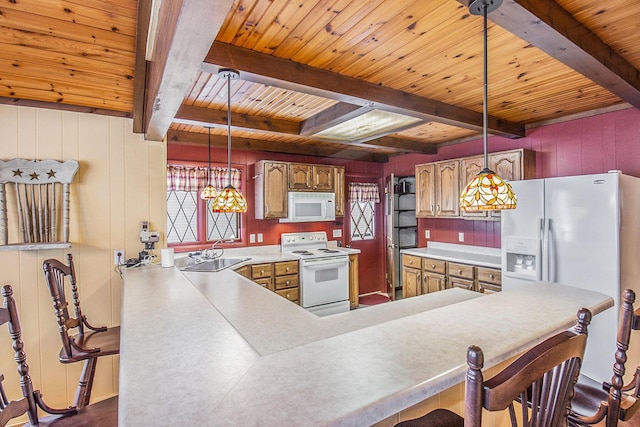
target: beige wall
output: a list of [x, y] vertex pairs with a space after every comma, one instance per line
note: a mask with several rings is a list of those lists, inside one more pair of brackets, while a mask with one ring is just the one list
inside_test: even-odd
[[[71, 250], [9, 251], [0, 251], [0, 285], [13, 284], [22, 325], [23, 337], [34, 386], [42, 391], [47, 402], [54, 406], [65, 406], [72, 403], [81, 367], [77, 364], [61, 365], [57, 359], [60, 346], [53, 309], [42, 271], [42, 261], [48, 258], [63, 259], [68, 251], [74, 255], [83, 311], [94, 325], [119, 325], [123, 281], [114, 269], [113, 251], [124, 248], [126, 258], [135, 257], [142, 247], [138, 237], [141, 221], [148, 220], [152, 230], [161, 231], [163, 244], [166, 217], [165, 180], [166, 149], [164, 143], [147, 141], [142, 136], [132, 133], [132, 120], [104, 116], [0, 105], [0, 159], [8, 160], [13, 158], [79, 160], [80, 168], [71, 188]], [[99, 361], [91, 400], [98, 400], [118, 392], [118, 357], [110, 357]], [[11, 397], [19, 397], [18, 378], [6, 326], [0, 328], [0, 372], [4, 373]]]

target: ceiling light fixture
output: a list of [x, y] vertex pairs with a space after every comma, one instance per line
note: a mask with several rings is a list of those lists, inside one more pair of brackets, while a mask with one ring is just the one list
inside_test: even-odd
[[331, 140], [355, 142], [385, 135], [407, 127], [421, 121], [421, 119], [381, 110], [374, 109], [366, 112], [358, 116], [314, 134], [315, 137]]
[[483, 15], [484, 19], [484, 82], [483, 105], [483, 131], [484, 153], [484, 168], [466, 186], [460, 195], [459, 205], [462, 211], [477, 211], [511, 209], [515, 209], [517, 200], [516, 196], [510, 184], [505, 181], [494, 172], [488, 168], [488, 155], [487, 151], [488, 141], [488, 91], [487, 76], [488, 72], [487, 61], [487, 14], [501, 6], [502, 0], [474, 0], [469, 5], [469, 12], [474, 15]]
[[218, 195], [212, 202], [211, 206], [212, 212], [219, 212], [242, 213], [247, 211], [247, 203], [245, 197], [232, 185], [231, 174], [231, 94], [231, 89], [230, 85], [232, 77], [234, 79], [239, 78], [239, 72], [232, 69], [223, 68], [219, 70], [218, 75], [227, 79], [227, 103], [228, 107], [227, 116], [228, 141], [227, 145], [228, 157], [228, 184]]
[[210, 132], [212, 128], [208, 127], [208, 158], [207, 181], [207, 185], [203, 189], [200, 194], [200, 198], [204, 200], [213, 199], [217, 197], [219, 193], [211, 183], [210, 177], [211, 171], [211, 145]]

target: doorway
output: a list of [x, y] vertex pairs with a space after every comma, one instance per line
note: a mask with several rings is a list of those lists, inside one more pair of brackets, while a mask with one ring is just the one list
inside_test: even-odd
[[359, 295], [377, 292], [387, 293], [384, 278], [385, 271], [384, 238], [384, 227], [383, 223], [384, 215], [382, 197], [383, 188], [379, 178], [357, 175], [347, 175], [345, 181], [348, 190], [352, 183], [359, 184], [375, 184], [378, 190], [380, 202], [362, 203], [355, 202], [347, 195], [345, 218], [345, 244], [349, 247], [360, 250], [359, 259]]
[[402, 276], [401, 249], [417, 248], [417, 220], [415, 211], [416, 203], [415, 192], [416, 194], [415, 176], [396, 176], [392, 174], [385, 179], [385, 235], [386, 269], [385, 275], [387, 292], [393, 300], [402, 298]]

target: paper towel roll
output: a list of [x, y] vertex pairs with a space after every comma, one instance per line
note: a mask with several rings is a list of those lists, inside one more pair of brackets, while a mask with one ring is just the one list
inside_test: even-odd
[[161, 249], [161, 263], [162, 267], [173, 267], [174, 265], [174, 249], [172, 248], [164, 248], [166, 249]]

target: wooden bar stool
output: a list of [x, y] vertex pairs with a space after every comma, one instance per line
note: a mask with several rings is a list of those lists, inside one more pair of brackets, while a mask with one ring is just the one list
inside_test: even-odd
[[[9, 334], [13, 342], [14, 358], [17, 364], [23, 398], [16, 400], [8, 400], [2, 383], [4, 376], [0, 373], [0, 426], [5, 426], [10, 420], [27, 414], [29, 421], [25, 426], [87, 427], [92, 426], [108, 427], [117, 426], [118, 411], [117, 413], [118, 396], [115, 396], [102, 401], [82, 408], [72, 407], [61, 409], [55, 409], [47, 406], [39, 390], [34, 390], [29, 373], [29, 368], [22, 338], [20, 324], [12, 289], [10, 285], [5, 285], [2, 289], [4, 307], [0, 307], [0, 325], [8, 323]], [[51, 415], [43, 417], [38, 417], [38, 408]]]
[[527, 421], [521, 424], [529, 427], [552, 426], [563, 426], [567, 424], [573, 387], [578, 377], [587, 337], [587, 327], [591, 320], [591, 312], [584, 308], [578, 311], [576, 327], [555, 335], [532, 348], [490, 379], [484, 380], [482, 370], [484, 363], [484, 354], [478, 346], [469, 346], [467, 353], [468, 370], [466, 375], [465, 408], [464, 417], [444, 409], [437, 409], [419, 418], [400, 422], [396, 427], [434, 427], [454, 426], [481, 427], [483, 409], [490, 411], [500, 411], [508, 409], [512, 426], [518, 426], [517, 410], [513, 402], [526, 402], [520, 406], [520, 419]]
[[583, 426], [595, 425], [606, 419], [606, 427], [612, 427], [623, 425], [622, 421], [628, 421], [640, 409], [638, 383], [638, 367], [630, 384], [623, 385], [623, 379], [632, 330], [640, 330], [640, 308], [634, 311], [635, 293], [628, 288], [624, 293], [620, 311], [616, 346], [611, 383], [599, 383], [581, 375], [575, 387], [575, 394], [572, 400], [572, 413], [570, 419], [570, 425]]
[[[85, 361], [79, 381], [74, 404], [80, 408], [89, 404], [94, 375], [98, 357], [119, 354], [120, 350], [120, 327], [94, 327], [87, 320], [81, 309], [72, 255], [67, 254], [67, 265], [55, 259], [48, 259], [44, 261], [43, 266], [45, 276], [52, 300], [62, 346], [59, 355], [60, 363], [71, 363]], [[68, 280], [73, 298], [75, 318], [70, 316], [65, 289], [66, 277]], [[76, 335], [70, 335], [74, 329], [78, 329]]]

